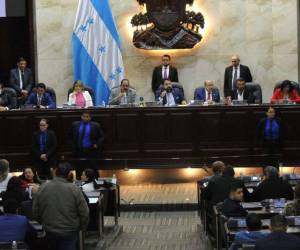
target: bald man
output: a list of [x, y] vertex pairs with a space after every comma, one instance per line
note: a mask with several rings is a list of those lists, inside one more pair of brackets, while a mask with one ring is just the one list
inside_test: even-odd
[[194, 100], [197, 100], [205, 102], [209, 104], [218, 103], [220, 102], [220, 98], [219, 91], [214, 85], [214, 82], [211, 80], [206, 80], [204, 83], [204, 88], [199, 88], [195, 90], [194, 96]]
[[247, 82], [252, 82], [252, 76], [249, 68], [246, 66], [240, 64], [240, 59], [238, 55], [234, 55], [233, 57], [232, 55], [231, 61], [232, 65], [226, 68], [225, 72], [224, 81], [224, 97], [228, 97], [232, 96], [232, 91], [236, 90], [236, 80], [240, 78], [242, 78]]

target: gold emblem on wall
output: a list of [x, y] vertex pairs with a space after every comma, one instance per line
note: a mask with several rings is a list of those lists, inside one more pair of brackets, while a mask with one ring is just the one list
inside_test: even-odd
[[141, 49], [150, 50], [173, 49], [191, 49], [202, 40], [202, 36], [200, 32], [205, 27], [205, 21], [204, 17], [200, 12], [196, 13], [193, 11], [187, 11], [185, 6], [193, 4], [194, 0], [137, 0], [140, 5], [146, 6], [146, 13], [140, 13], [133, 16], [131, 20], [131, 24], [135, 29], [133, 37], [133, 42], [134, 46]]

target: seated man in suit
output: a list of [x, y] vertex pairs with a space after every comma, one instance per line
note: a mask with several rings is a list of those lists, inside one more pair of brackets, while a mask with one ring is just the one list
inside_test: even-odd
[[295, 188], [294, 193], [294, 199], [293, 201], [286, 204], [285, 211], [285, 215], [288, 216], [300, 216], [300, 184], [299, 182]]
[[69, 138], [72, 144], [73, 149], [73, 153], [75, 157], [81, 159], [77, 163], [76, 172], [78, 180], [80, 178], [83, 170], [87, 168], [92, 168], [96, 173], [98, 170], [98, 165], [95, 159], [99, 157], [101, 148], [102, 148], [102, 144], [104, 140], [104, 136], [103, 132], [99, 123], [91, 121], [91, 116], [89, 112], [86, 111], [81, 114], [81, 121], [72, 122], [72, 126], [69, 132]]
[[168, 79], [164, 81], [164, 83], [163, 88], [159, 89], [157, 95], [157, 101], [165, 106], [173, 106], [178, 105], [180, 104], [185, 105], [186, 103], [185, 99], [182, 93], [179, 89], [175, 88], [172, 87], [172, 82]]
[[242, 101], [247, 101], [248, 104], [253, 104], [255, 100], [253, 99], [255, 99], [251, 90], [246, 86], [246, 81], [242, 78], [240, 78], [236, 80], [236, 89], [233, 90], [231, 95], [231, 99], [233, 100]]
[[240, 232], [235, 235], [234, 240], [232, 244], [229, 249], [230, 250], [236, 250], [241, 249], [243, 244], [255, 244], [256, 241], [264, 238], [268, 235], [265, 233], [260, 231], [262, 227], [262, 223], [259, 215], [257, 214], [248, 214], [246, 218], [246, 222], [247, 230], [245, 231]]
[[3, 83], [0, 82], [0, 111], [5, 111], [16, 107], [14, 105], [13, 103], [12, 96], [4, 92], [3, 89], [4, 86]]
[[206, 80], [204, 83], [204, 88], [200, 88], [196, 90], [194, 97], [194, 100], [199, 100], [205, 102], [209, 104], [218, 103], [220, 102], [220, 98], [219, 91], [218, 89], [214, 87], [214, 85], [213, 81], [209, 80]]
[[121, 87], [112, 89], [111, 94], [109, 100], [109, 105], [117, 105], [128, 104], [132, 104], [136, 102], [136, 92], [134, 89], [130, 88], [130, 83], [128, 79], [123, 79], [121, 82], [120, 86]]
[[35, 91], [31, 93], [26, 103], [26, 104], [30, 104], [37, 108], [46, 109], [52, 109], [56, 108], [56, 106], [49, 93], [46, 92], [46, 85], [43, 83], [39, 83], [36, 88], [36, 93]]
[[41, 179], [51, 179], [52, 175], [50, 169], [55, 167], [56, 159], [56, 155], [57, 141], [55, 132], [51, 130], [48, 130], [48, 121], [45, 119], [41, 119], [39, 123], [39, 130], [33, 134], [32, 142], [32, 146], [33, 164], [37, 171], [38, 175]]
[[282, 215], [275, 215], [275, 216], [271, 218], [271, 222], [270, 229], [271, 227], [271, 232], [268, 236], [255, 242], [255, 250], [299, 250], [300, 248], [300, 240], [297, 236], [290, 234], [287, 233], [287, 222], [286, 218]]
[[252, 194], [252, 199], [255, 201], [261, 201], [267, 199], [275, 199], [284, 198], [287, 200], [293, 200], [294, 194], [293, 190], [290, 184], [286, 181], [279, 177], [278, 169], [274, 167], [270, 166], [269, 166], [264, 169], [265, 174], [265, 178], [254, 190]]
[[20, 59], [19, 57], [17, 64], [17, 68], [11, 70], [10, 73], [10, 78], [9, 83], [10, 87], [16, 90], [18, 96], [19, 104], [20, 105], [24, 104], [28, 96], [32, 89], [34, 84], [33, 81], [32, 71], [28, 68], [27, 67], [27, 62], [25, 58], [21, 57]]
[[231, 183], [231, 186], [229, 196], [224, 202], [222, 206], [222, 213], [227, 217], [244, 217], [248, 214], [246, 210], [242, 207], [241, 203], [243, 200], [243, 188], [244, 186], [242, 182], [236, 180]]
[[231, 96], [232, 91], [236, 89], [236, 80], [240, 78], [242, 78], [247, 82], [252, 82], [252, 76], [249, 68], [246, 66], [240, 64], [240, 60], [239, 56], [236, 55], [231, 58], [232, 65], [226, 68], [225, 72], [224, 81], [224, 96], [227, 98]]
[[155, 95], [159, 87], [159, 86], [164, 84], [164, 80], [168, 79], [172, 82], [179, 82], [178, 77], [178, 72], [176, 68], [171, 66], [170, 64], [171, 60], [171, 57], [168, 55], [163, 55], [162, 60], [162, 65], [155, 67], [153, 71], [152, 82], [152, 89]]

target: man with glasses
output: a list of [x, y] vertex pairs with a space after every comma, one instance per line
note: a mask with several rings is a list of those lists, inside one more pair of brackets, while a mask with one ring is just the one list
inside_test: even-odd
[[41, 179], [48, 179], [52, 178], [51, 169], [55, 166], [56, 156], [57, 141], [55, 132], [51, 130], [48, 130], [48, 121], [45, 119], [41, 119], [39, 123], [39, 130], [34, 133], [32, 141], [32, 146], [33, 164], [36, 169], [38, 174]]

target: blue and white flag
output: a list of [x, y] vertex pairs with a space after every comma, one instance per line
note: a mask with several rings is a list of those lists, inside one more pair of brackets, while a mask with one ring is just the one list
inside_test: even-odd
[[116, 86], [119, 85], [124, 76], [124, 70], [121, 51], [120, 40], [112, 14], [110, 9], [109, 0], [79, 0], [79, 3], [72, 38], [73, 47], [74, 75], [75, 80], [82, 80], [86, 86], [92, 87], [94, 89], [96, 100], [96, 105], [100, 105], [104, 102], [107, 103], [110, 95], [111, 89]]

